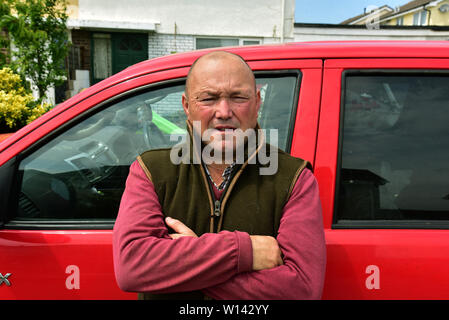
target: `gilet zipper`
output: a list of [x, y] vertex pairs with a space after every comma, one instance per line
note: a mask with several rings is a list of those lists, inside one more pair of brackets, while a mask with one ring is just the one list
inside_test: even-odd
[[219, 232], [219, 224], [221, 223], [215, 224], [215, 218], [220, 218], [220, 222], [223, 214], [223, 206], [222, 204], [229, 187], [231, 183], [235, 176], [235, 174], [238, 170], [232, 171], [230, 179], [219, 200], [215, 197], [215, 193], [211, 184], [211, 183], [206, 176], [205, 170], [202, 164], [201, 166], [201, 170], [203, 177], [204, 181], [207, 186], [207, 190], [211, 204], [210, 232], [213, 233]]
[[221, 215], [221, 201], [219, 200], [215, 200], [214, 207], [214, 214], [217, 218], [218, 217]]

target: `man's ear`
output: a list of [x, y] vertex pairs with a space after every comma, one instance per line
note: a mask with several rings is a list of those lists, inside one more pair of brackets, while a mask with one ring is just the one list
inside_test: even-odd
[[189, 115], [189, 104], [188, 99], [185, 93], [185, 91], [182, 95], [182, 105], [185, 113], [188, 118]]
[[256, 95], [256, 107], [258, 113], [261, 105], [261, 96], [260, 89], [258, 89]]

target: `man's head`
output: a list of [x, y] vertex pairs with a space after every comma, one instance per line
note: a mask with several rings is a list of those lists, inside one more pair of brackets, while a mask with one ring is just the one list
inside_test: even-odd
[[182, 98], [183, 107], [189, 122], [199, 121], [201, 125], [201, 136], [207, 129], [211, 129], [215, 132], [211, 136], [222, 136], [222, 145], [212, 145], [214, 149], [219, 149], [223, 150], [225, 134], [224, 130], [231, 130], [240, 129], [244, 131], [255, 128], [257, 123], [257, 117], [260, 106], [260, 93], [256, 88], [254, 73], [247, 64], [240, 56], [225, 51], [216, 51], [204, 55], [195, 61], [190, 70], [187, 79], [185, 92]]

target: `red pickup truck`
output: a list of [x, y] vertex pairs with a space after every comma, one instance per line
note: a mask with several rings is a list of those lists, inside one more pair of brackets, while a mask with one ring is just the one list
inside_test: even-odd
[[[323, 299], [448, 299], [449, 229], [449, 42], [424, 42], [322, 42], [230, 48], [225, 48], [242, 56], [254, 70], [263, 101], [258, 121], [263, 129], [278, 129], [278, 147], [311, 162], [320, 188], [327, 248], [327, 267]], [[172, 145], [170, 134], [185, 132], [185, 120], [181, 100], [186, 76], [192, 62], [206, 51], [196, 51], [153, 59], [137, 64], [87, 89], [63, 103], [0, 143], [0, 299], [136, 299], [136, 294], [122, 292], [116, 284], [112, 260], [111, 233], [130, 164], [144, 150]]]

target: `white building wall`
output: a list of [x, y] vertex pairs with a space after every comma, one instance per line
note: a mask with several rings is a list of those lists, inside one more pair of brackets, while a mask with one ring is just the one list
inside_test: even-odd
[[[267, 38], [267, 42], [280, 42], [282, 35], [285, 40], [292, 41], [295, 4], [295, 0], [206, 0], [129, 0], [125, 2], [116, 0], [79, 0], [78, 10], [75, 17], [70, 17], [71, 20], [87, 21], [102, 22], [106, 25], [147, 24], [155, 24], [156, 33], [165, 34], [189, 35], [193, 36], [202, 35], [230, 37], [248, 37]], [[284, 30], [283, 36], [281, 32], [282, 26]]]
[[449, 40], [449, 30], [443, 31], [438, 31], [424, 28], [408, 29], [402, 29], [382, 28], [381, 25], [379, 29], [357, 28], [331, 27], [321, 27], [318, 25], [312, 25], [306, 26], [299, 24], [295, 24], [294, 41], [298, 42], [305, 41], [318, 41], [361, 40]]

